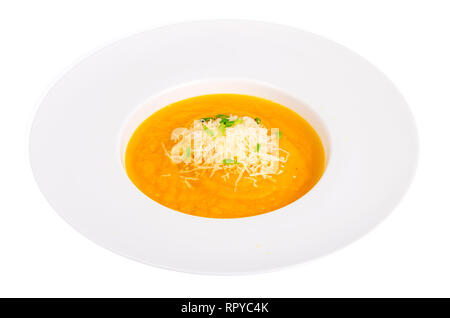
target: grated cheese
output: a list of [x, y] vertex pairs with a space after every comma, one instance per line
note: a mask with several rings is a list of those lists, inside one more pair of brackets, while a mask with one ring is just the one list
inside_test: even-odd
[[[218, 170], [223, 170], [222, 178], [226, 181], [230, 178], [230, 174], [237, 175], [234, 185], [234, 192], [245, 172], [248, 178], [252, 180], [255, 187], [257, 186], [255, 177], [262, 176], [265, 180], [267, 176], [283, 173], [279, 166], [288, 160], [289, 152], [278, 147], [281, 134], [277, 129], [268, 130], [261, 122], [249, 117], [240, 117], [232, 115], [218, 115], [217, 117], [203, 120], [195, 120], [189, 128], [177, 128], [172, 131], [171, 140], [175, 143], [169, 152], [162, 142], [164, 153], [176, 164], [185, 164], [179, 172], [185, 174], [193, 172], [211, 170], [209, 174], [210, 179]], [[193, 187], [188, 180], [197, 180], [199, 179], [181, 176], [189, 188]], [[279, 151], [284, 155], [280, 156]]]

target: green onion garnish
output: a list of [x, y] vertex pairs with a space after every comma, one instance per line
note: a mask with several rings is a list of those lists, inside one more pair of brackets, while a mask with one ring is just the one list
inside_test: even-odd
[[254, 119], [257, 124], [259, 125], [261, 123], [261, 119], [257, 117], [254, 118]]
[[279, 132], [277, 133], [279, 138], [282, 138], [283, 135], [281, 131], [277, 131]]
[[259, 152], [260, 148], [260, 144], [258, 143], [257, 142], [256, 151], [257, 152]]
[[240, 164], [237, 160], [233, 159], [224, 159], [223, 162], [223, 164]]
[[221, 123], [218, 128], [219, 133], [221, 136], [225, 136], [225, 130], [226, 128], [224, 124], [222, 123]]
[[203, 128], [207, 134], [213, 137], [214, 137], [214, 132], [211, 130], [205, 125], [203, 125]]
[[206, 118], [201, 118], [200, 121], [203, 122], [209, 122], [207, 121], [212, 120], [215, 118], [211, 117], [204, 117]]
[[240, 118], [239, 118], [235, 120], [233, 120], [231, 121], [227, 119], [223, 119], [222, 122], [225, 126], [226, 127], [231, 127], [237, 124], [239, 124], [243, 122], [244, 121]]
[[216, 114], [216, 120], [217, 118], [226, 119], [230, 117], [227, 115], [222, 114], [218, 114], [217, 116]]
[[186, 147], [185, 151], [184, 156], [185, 159], [189, 158], [191, 154], [191, 147]]

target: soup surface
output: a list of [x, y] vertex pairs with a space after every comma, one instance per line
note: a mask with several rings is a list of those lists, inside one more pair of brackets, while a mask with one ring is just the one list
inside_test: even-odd
[[324, 172], [325, 164], [325, 155], [321, 140], [309, 123], [296, 113], [284, 106], [268, 100], [252, 96], [233, 94], [211, 94], [185, 99], [167, 106], [152, 114], [136, 129], [127, 146], [125, 156], [125, 166], [128, 176], [138, 189], [152, 199], [169, 208], [192, 215], [215, 218], [234, 218], [252, 216], [278, 209], [298, 199], [308, 192], [318, 181]]

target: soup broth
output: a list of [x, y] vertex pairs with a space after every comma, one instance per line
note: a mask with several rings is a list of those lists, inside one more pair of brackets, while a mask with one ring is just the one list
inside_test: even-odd
[[[323, 145], [317, 133], [307, 121], [291, 109], [271, 101], [253, 96], [233, 94], [213, 94], [195, 97], [179, 101], [160, 109], [149, 117], [136, 129], [128, 143], [125, 154], [125, 166], [127, 174], [136, 187], [151, 199], [171, 209], [196, 216], [215, 218], [235, 218], [251, 216], [273, 211], [289, 204], [305, 195], [320, 180], [325, 168], [325, 154]], [[223, 155], [218, 153], [221, 144], [231, 144], [229, 138], [233, 135], [253, 133], [255, 130], [268, 133], [260, 139], [241, 138], [234, 142], [229, 153]], [[198, 143], [195, 138], [200, 135], [203, 139]], [[208, 153], [211, 149], [215, 149], [214, 156]], [[276, 143], [277, 150], [271, 145]], [[271, 134], [271, 130], [277, 133]]]

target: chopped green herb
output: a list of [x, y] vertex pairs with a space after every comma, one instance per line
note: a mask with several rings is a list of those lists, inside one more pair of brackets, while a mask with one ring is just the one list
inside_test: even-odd
[[241, 164], [235, 159], [224, 159], [223, 162], [223, 164]]
[[186, 147], [184, 154], [184, 158], [186, 159], [190, 157], [191, 153], [191, 147], [189, 146], [190, 147]]
[[226, 128], [224, 124], [222, 123], [221, 123], [218, 128], [219, 133], [221, 136], [225, 136], [225, 130]]
[[281, 131], [277, 131], [279, 132], [277, 133], [279, 138], [282, 138], [283, 135]]
[[203, 125], [203, 128], [207, 134], [213, 137], [214, 137], [214, 132], [211, 130], [205, 125]]
[[227, 115], [222, 114], [218, 114], [217, 116], [216, 114], [216, 120], [217, 118], [226, 119], [230, 117]]
[[226, 126], [224, 127], [231, 127], [237, 124], [239, 124], [243, 122], [244, 121], [240, 118], [239, 118], [235, 120], [233, 120], [231, 121], [227, 119], [224, 119], [220, 122], [222, 123]]
[[260, 148], [261, 145], [258, 143], [257, 142], [256, 151], [257, 152], [259, 152]]
[[226, 120], [228, 121], [224, 122], [225, 127], [232, 127], [233, 126], [235, 121], [230, 121]]
[[215, 118], [211, 117], [204, 117], [206, 118], [201, 118], [200, 121], [203, 122], [209, 122], [207, 121], [212, 120]]
[[259, 125], [261, 123], [261, 119], [257, 117], [254, 118], [254, 119], [257, 124]]

